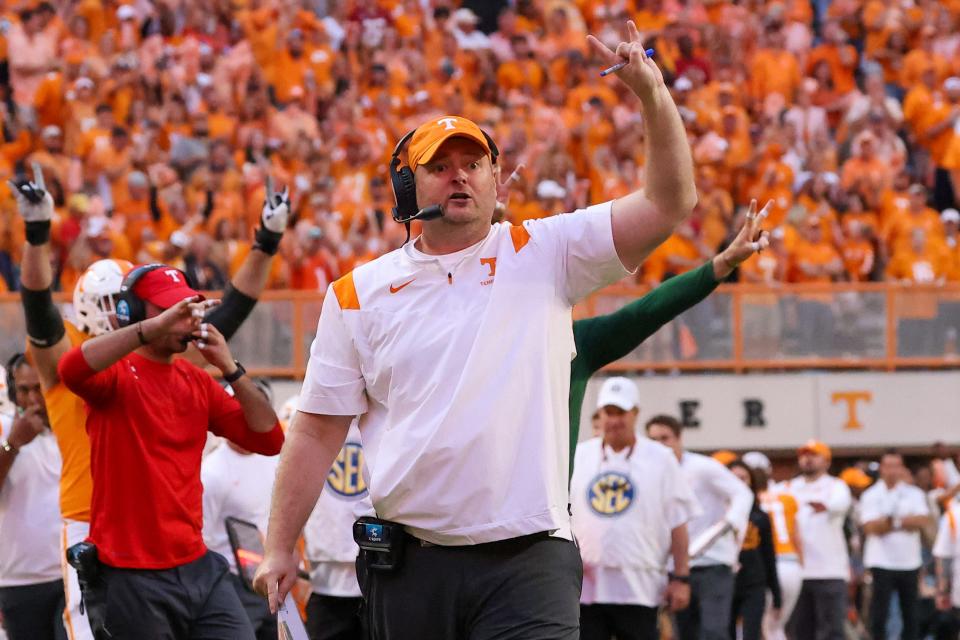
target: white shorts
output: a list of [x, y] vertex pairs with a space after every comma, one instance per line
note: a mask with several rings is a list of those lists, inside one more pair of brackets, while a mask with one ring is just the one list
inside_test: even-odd
[[86, 539], [89, 534], [89, 523], [80, 521], [64, 520], [61, 538], [61, 563], [63, 570], [63, 579], [65, 587], [65, 604], [63, 616], [64, 625], [68, 636], [68, 640], [93, 640], [93, 636], [87, 616], [80, 613], [81, 594], [77, 574], [74, 568], [67, 563], [65, 553], [67, 548]]
[[775, 619], [772, 613], [772, 602], [768, 593], [767, 609], [764, 616], [763, 623], [764, 639], [769, 640], [786, 640], [785, 628], [799, 597], [802, 586], [802, 567], [796, 558], [777, 558], [777, 566], [778, 577], [781, 589], [782, 605], [779, 618]]

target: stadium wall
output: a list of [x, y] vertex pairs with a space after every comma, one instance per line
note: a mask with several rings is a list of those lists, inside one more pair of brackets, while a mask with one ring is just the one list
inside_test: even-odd
[[[894, 446], [910, 450], [925, 450], [938, 441], [954, 444], [960, 443], [960, 371], [941, 372], [756, 374], [752, 375], [648, 376], [635, 378], [641, 393], [641, 424], [654, 414], [667, 413], [681, 418], [687, 428], [684, 438], [689, 449], [704, 450], [728, 449], [738, 451], [754, 449], [791, 451], [812, 437], [824, 441], [838, 453], [855, 453]], [[589, 385], [584, 407], [594, 408], [601, 381], [594, 378]], [[591, 410], [584, 410], [580, 438], [589, 438]]]

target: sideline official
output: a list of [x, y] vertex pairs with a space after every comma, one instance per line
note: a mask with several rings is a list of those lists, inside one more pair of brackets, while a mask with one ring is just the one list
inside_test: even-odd
[[[579, 544], [584, 568], [584, 576], [581, 600], [581, 640], [659, 640], [658, 610], [664, 604], [673, 612], [689, 605], [690, 587], [687, 522], [700, 513], [700, 507], [672, 451], [649, 438], [637, 438], [636, 423], [639, 413], [637, 387], [630, 379], [612, 376], [603, 383], [598, 399], [602, 436], [585, 441], [577, 447], [571, 489], [574, 533]], [[673, 559], [673, 570], [668, 577], [667, 561]]]
[[[646, 57], [635, 25], [629, 23], [630, 41], [621, 43], [616, 54], [591, 38], [602, 64], [630, 59], [618, 75], [640, 99], [647, 132], [647, 190], [573, 213], [525, 223], [522, 227], [491, 223], [497, 199], [497, 147], [474, 123], [455, 115], [425, 122], [399, 144], [392, 167], [399, 222], [425, 217], [422, 235], [400, 249], [364, 265], [332, 285], [326, 297], [288, 447], [281, 460], [259, 588], [276, 604], [295, 580], [294, 543], [321, 490], [328, 469], [341, 448], [353, 416], [359, 415], [372, 503], [383, 523], [357, 529], [364, 543], [390, 547], [377, 557], [366, 553], [359, 571], [374, 638], [576, 638], [579, 634], [580, 557], [570, 539], [568, 507], [568, 406], [570, 359], [574, 351], [570, 315], [573, 304], [596, 289], [626, 276], [690, 211], [696, 199], [689, 148], [679, 114], [655, 64]], [[396, 172], [404, 149], [407, 166]], [[382, 570], [369, 561], [383, 556]]]

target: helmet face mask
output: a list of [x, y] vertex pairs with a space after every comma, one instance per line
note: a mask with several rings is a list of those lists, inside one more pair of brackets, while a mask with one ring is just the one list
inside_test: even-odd
[[78, 281], [73, 296], [73, 302], [78, 328], [89, 335], [98, 336], [113, 330], [115, 326], [113, 319], [116, 315], [116, 302], [125, 274], [132, 269], [133, 265], [126, 261], [107, 259], [95, 262], [84, 273]]

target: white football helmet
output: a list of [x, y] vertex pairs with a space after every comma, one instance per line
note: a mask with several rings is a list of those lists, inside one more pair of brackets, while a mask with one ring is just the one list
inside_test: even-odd
[[125, 260], [105, 259], [93, 263], [83, 274], [78, 281], [73, 294], [73, 304], [79, 330], [96, 337], [114, 329], [110, 318], [115, 315], [115, 298], [120, 292], [125, 275], [134, 268], [131, 263]]

